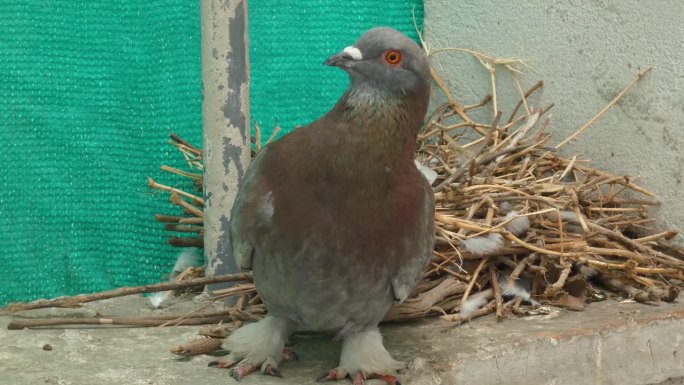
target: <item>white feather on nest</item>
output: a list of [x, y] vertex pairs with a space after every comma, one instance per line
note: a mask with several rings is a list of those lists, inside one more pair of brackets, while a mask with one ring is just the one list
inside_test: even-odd
[[468, 239], [461, 241], [466, 250], [475, 255], [482, 255], [494, 252], [498, 250], [503, 244], [503, 238], [501, 234], [495, 233], [490, 233], [488, 234]]
[[[189, 267], [193, 267], [198, 265], [200, 261], [200, 254], [198, 248], [187, 248], [181, 252], [177, 258], [176, 262], [170, 276], [169, 281], [171, 282], [175, 280], [175, 277]], [[168, 290], [170, 291], [157, 292], [149, 296], [148, 298], [150, 302], [155, 309], [160, 307], [165, 301], [173, 297], [173, 290]]]
[[506, 229], [516, 236], [520, 236], [524, 234], [529, 230], [530, 226], [530, 222], [528, 217], [519, 215], [518, 211], [513, 210], [507, 213], [503, 221], [510, 221], [505, 225]]

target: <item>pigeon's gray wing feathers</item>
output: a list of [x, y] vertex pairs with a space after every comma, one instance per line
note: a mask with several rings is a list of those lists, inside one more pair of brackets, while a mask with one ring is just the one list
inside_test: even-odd
[[264, 148], [253, 160], [244, 177], [231, 212], [230, 233], [230, 239], [237, 266], [244, 270], [248, 270], [252, 268], [255, 249], [255, 235], [265, 231], [270, 231], [272, 210], [272, 204], [264, 179], [260, 177], [260, 164], [267, 155], [267, 148]]
[[407, 251], [416, 253], [404, 259], [404, 263], [398, 265], [397, 271], [390, 281], [394, 294], [395, 300], [402, 303], [409, 295], [421, 277], [432, 256], [432, 252], [435, 239], [434, 222], [432, 212], [434, 212], [434, 195], [428, 181], [423, 176], [423, 201], [421, 205], [425, 211], [419, 217], [422, 222], [417, 228], [423, 229], [421, 234], [415, 234], [414, 241], [409, 243], [412, 247]]

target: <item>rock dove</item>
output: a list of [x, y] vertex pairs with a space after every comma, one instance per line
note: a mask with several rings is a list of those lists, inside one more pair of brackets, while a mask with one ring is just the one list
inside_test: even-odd
[[416, 139], [428, 106], [430, 85], [429, 67], [425, 54], [415, 42], [394, 29], [381, 27], [369, 30], [353, 45], [325, 60], [324, 64], [340, 68], [348, 74], [350, 85], [333, 108], [322, 117], [266, 146], [249, 166], [233, 207], [230, 236], [237, 264], [243, 269], [252, 269], [256, 289], [268, 311], [268, 316], [257, 322], [241, 327], [227, 339], [226, 348], [232, 352], [226, 361], [215, 362], [213, 366], [232, 368], [232, 376], [239, 379], [259, 369], [266, 374], [280, 376], [279, 362], [294, 355], [283, 346], [295, 331], [332, 332], [343, 341], [339, 366], [325, 373], [319, 380], [337, 380], [349, 377], [358, 385], [368, 378], [379, 378], [390, 384], [399, 383], [393, 374], [404, 365], [393, 359], [383, 345], [378, 325], [392, 304], [406, 299], [426, 268], [434, 245], [434, 197], [429, 184], [414, 164]]

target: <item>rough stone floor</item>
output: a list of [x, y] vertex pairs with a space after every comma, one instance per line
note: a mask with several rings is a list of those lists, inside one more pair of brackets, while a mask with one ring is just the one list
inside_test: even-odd
[[[651, 305], [608, 301], [591, 304], [583, 313], [557, 309], [551, 314], [497, 322], [492, 315], [457, 327], [437, 320], [383, 327], [386, 345], [394, 357], [409, 362], [409, 369], [400, 377], [404, 385], [451, 384], [481, 385], [494, 384], [559, 385], [606, 384], [653, 384], [684, 385], [684, 303]], [[65, 316], [101, 313], [110, 316], [124, 316], [164, 312], [170, 314], [184, 313], [198, 305], [190, 301], [180, 301], [163, 310], [152, 311], [145, 298], [125, 297], [90, 304], [82, 309], [48, 309], [0, 316], [0, 384], [15, 385], [203, 385], [236, 384], [226, 371], [206, 367], [215, 357], [201, 356], [188, 360], [180, 360], [169, 352], [170, 348], [196, 338], [199, 326], [156, 328], [52, 328], [28, 330], [6, 330], [11, 317]], [[300, 362], [282, 364], [283, 380], [255, 373], [240, 383], [272, 385], [313, 384], [318, 375], [336, 365], [340, 347], [324, 336], [301, 336], [295, 338], [293, 348], [301, 358]], [[49, 352], [41, 348], [46, 344], [53, 346]]]

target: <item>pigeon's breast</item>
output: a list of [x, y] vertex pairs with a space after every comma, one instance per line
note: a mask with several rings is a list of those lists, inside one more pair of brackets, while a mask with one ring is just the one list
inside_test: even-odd
[[255, 247], [253, 267], [256, 288], [270, 313], [292, 319], [308, 330], [338, 330], [342, 328], [363, 328], [376, 325], [383, 317], [395, 299], [390, 281], [407, 259], [419, 257], [423, 241], [430, 229], [424, 228], [425, 218], [433, 213], [426, 211], [423, 198], [422, 177], [416, 172], [391, 180], [370, 180], [347, 173], [343, 178], [322, 167], [302, 166], [288, 169], [272, 164], [274, 170], [267, 177], [269, 189], [256, 199], [265, 206], [258, 211], [259, 215], [270, 214], [269, 231], [258, 234], [254, 243]]

